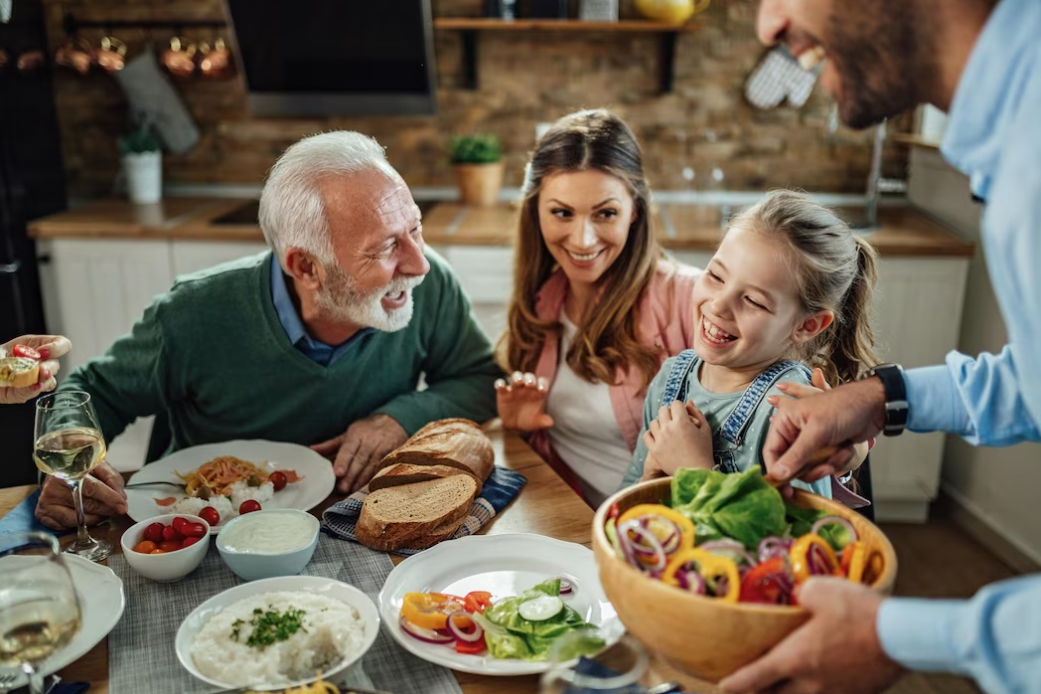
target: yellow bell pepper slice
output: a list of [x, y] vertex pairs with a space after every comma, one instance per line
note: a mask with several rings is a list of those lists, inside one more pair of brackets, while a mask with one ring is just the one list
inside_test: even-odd
[[419, 627], [434, 630], [446, 628], [448, 617], [441, 609], [445, 595], [414, 592], [409, 592], [404, 595], [400, 614], [409, 622]]
[[791, 568], [797, 583], [801, 583], [812, 575], [809, 562], [809, 552], [811, 547], [815, 545], [823, 551], [830, 565], [831, 573], [841, 575], [841, 568], [833, 550], [828, 542], [815, 533], [809, 533], [797, 539], [793, 544], [790, 550]]
[[724, 596], [715, 596], [725, 602], [738, 603], [740, 591], [740, 574], [736, 563], [729, 558], [713, 554], [702, 549], [694, 548], [677, 553], [664, 570], [661, 580], [667, 585], [675, 586], [679, 585], [676, 575], [680, 568], [692, 561], [698, 562], [698, 571], [704, 578], [717, 578], [721, 576], [728, 578], [727, 592]]
[[666, 506], [659, 504], [640, 504], [629, 509], [618, 518], [616, 527], [628, 521], [645, 516], [656, 516], [666, 519], [679, 527], [681, 534], [678, 547], [672, 554], [692, 549], [695, 541], [695, 527], [691, 520], [682, 514]]
[[859, 541], [850, 543], [843, 551], [841, 557], [841, 565], [843, 575], [853, 582], [860, 583], [864, 581], [865, 573], [867, 568], [868, 552], [867, 548], [864, 543]]

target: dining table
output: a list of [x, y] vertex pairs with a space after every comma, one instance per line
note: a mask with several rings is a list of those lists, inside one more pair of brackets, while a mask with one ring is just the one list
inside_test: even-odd
[[[592, 525], [594, 510], [517, 434], [503, 429], [497, 419], [484, 427], [493, 444], [496, 465], [520, 472], [528, 481], [516, 499], [481, 529], [480, 534], [533, 533], [591, 548]], [[108, 636], [81, 658], [59, 671], [58, 675], [66, 682], [90, 682], [89, 694], [107, 694], [109, 675]], [[535, 675], [508, 677], [479, 675], [455, 671], [455, 676], [464, 694], [539, 694], [539, 677]], [[676, 670], [654, 655], [651, 649], [650, 665], [643, 679], [644, 683], [651, 686], [667, 682], [679, 682], [688, 693], [709, 694], [719, 691], [713, 685]], [[135, 522], [127, 516], [119, 516], [91, 529], [92, 536], [110, 541], [117, 552], [121, 551], [119, 537]], [[35, 484], [0, 489], [0, 519], [36, 490]], [[326, 500], [310, 511], [320, 519], [326, 508], [343, 499], [345, 495], [334, 490]], [[391, 555], [396, 566], [407, 557]], [[135, 597], [128, 594], [127, 599], [131, 602]]]

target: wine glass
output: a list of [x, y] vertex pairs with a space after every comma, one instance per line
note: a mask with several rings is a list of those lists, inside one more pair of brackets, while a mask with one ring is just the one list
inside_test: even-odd
[[113, 549], [112, 544], [92, 538], [87, 530], [83, 506], [82, 491], [83, 479], [106, 457], [106, 446], [89, 394], [81, 391], [62, 391], [39, 398], [36, 405], [34, 460], [40, 470], [66, 482], [72, 490], [78, 521], [77, 539], [64, 550], [91, 561], [101, 561], [110, 555]]
[[48, 656], [66, 646], [80, 628], [81, 613], [78, 598], [69, 572], [65, 564], [56, 538], [40, 532], [23, 532], [0, 535], [0, 549], [14, 547], [0, 552], [0, 667], [14, 667], [20, 669], [28, 679], [31, 694], [44, 694], [43, 678], [38, 671], [39, 666]]
[[596, 636], [595, 630], [581, 630], [566, 634], [555, 643], [549, 658], [557, 663], [541, 677], [541, 694], [645, 694], [648, 690], [639, 682], [648, 669], [649, 657], [638, 641], [627, 635], [612, 646], [591, 657], [582, 657], [577, 664], [566, 659], [572, 644], [585, 643]]

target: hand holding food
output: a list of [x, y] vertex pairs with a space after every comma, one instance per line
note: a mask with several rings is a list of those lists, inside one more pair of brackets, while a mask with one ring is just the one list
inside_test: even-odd
[[712, 432], [703, 414], [692, 402], [683, 403], [675, 400], [671, 405], [660, 407], [657, 417], [650, 425], [644, 436], [644, 442], [660, 469], [667, 475], [672, 475], [680, 467], [689, 467], [710, 469], [714, 467], [712, 451]]
[[518, 371], [512, 374], [508, 383], [505, 379], [497, 379], [495, 383], [498, 413], [506, 430], [529, 432], [550, 428], [554, 425], [553, 419], [545, 411], [549, 387], [548, 380], [531, 373], [522, 373]]
[[378, 414], [352, 423], [342, 435], [313, 446], [313, 450], [332, 460], [336, 476], [343, 478], [338, 486], [339, 492], [350, 493], [367, 484], [378, 469], [379, 462], [390, 452], [404, 443], [409, 438], [403, 427], [394, 418], [384, 414]]
[[[84, 478], [82, 489], [86, 521], [87, 525], [96, 525], [109, 516], [123, 514], [127, 512], [127, 503], [122, 476], [107, 463], [101, 463]], [[35, 513], [36, 518], [43, 524], [55, 530], [63, 530], [77, 527], [76, 512], [71, 490], [64, 481], [48, 475], [44, 481]]]
[[53, 390], [56, 386], [55, 375], [60, 368], [58, 358], [68, 353], [71, 349], [71, 343], [66, 337], [45, 335], [24, 335], [0, 346], [0, 404], [16, 404], [25, 402], [42, 393]]
[[902, 671], [901, 667], [888, 658], [882, 648], [876, 629], [877, 614], [883, 601], [882, 596], [864, 586], [833, 578], [812, 578], [796, 591], [798, 603], [810, 613], [810, 619], [757, 661], [735, 672], [720, 683], [722, 690], [736, 694], [745, 692], [772, 691], [783, 683], [784, 691], [854, 694], [883, 691], [896, 681]]

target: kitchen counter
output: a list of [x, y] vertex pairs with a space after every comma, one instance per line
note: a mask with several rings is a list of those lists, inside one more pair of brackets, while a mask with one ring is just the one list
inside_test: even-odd
[[[30, 224], [30, 235], [37, 239], [74, 238], [132, 239], [136, 238], [258, 242], [263, 240], [256, 218], [257, 202], [253, 200], [200, 198], [169, 198], [155, 205], [133, 205], [125, 201], [109, 200], [95, 202], [81, 208], [38, 219]], [[424, 236], [428, 244], [435, 246], [510, 246], [518, 212], [517, 203], [506, 203], [490, 208], [472, 208], [454, 202], [424, 203]], [[975, 247], [912, 207], [885, 207], [880, 210], [880, 229], [863, 235], [884, 256], [927, 256], [972, 257]], [[676, 250], [712, 251], [719, 242], [721, 207], [714, 205], [668, 205], [655, 206], [654, 220], [659, 240], [664, 247]], [[839, 211], [852, 220], [858, 216], [858, 210], [844, 208]]]

